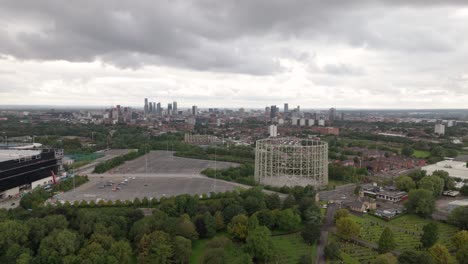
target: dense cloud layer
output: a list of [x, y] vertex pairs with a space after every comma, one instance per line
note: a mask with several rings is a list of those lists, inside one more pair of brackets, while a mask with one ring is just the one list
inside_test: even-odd
[[[30, 1], [22, 0], [8, 1], [0, 1], [0, 83], [0, 94], [9, 92], [5, 87], [35, 91], [30, 87], [49, 86], [76, 89], [94, 89], [99, 100], [115, 88], [126, 89], [117, 81], [97, 85], [96, 80], [106, 74], [127, 76], [130, 85], [140, 86], [142, 77], [145, 84], [135, 92], [135, 99], [122, 98], [122, 103], [137, 104], [146, 92], [145, 85], [158, 85], [154, 95], [166, 98], [176, 95], [199, 104], [211, 103], [218, 93], [230, 96], [231, 107], [238, 103], [251, 106], [255, 102], [268, 103], [272, 101], [295, 100], [306, 104], [325, 103], [346, 107], [354, 106], [348, 100], [357, 95], [373, 97], [367, 106], [406, 107], [429, 107], [421, 96], [432, 102], [441, 94], [452, 95], [467, 90], [468, 22], [468, 6], [465, 1], [384, 1], [366, 0], [356, 1], [264, 0], [218, 1], [214, 0], [196, 1], [64, 1], [52, 0]], [[58, 74], [26, 65], [40, 65], [46, 61], [48, 66], [60, 64], [61, 71], [67, 72], [66, 67], [73, 68], [73, 74]], [[30, 68], [29, 72], [19, 71], [11, 73], [11, 67]], [[380, 101], [388, 95], [393, 96], [388, 104]], [[90, 104], [91, 97], [82, 97], [83, 104]], [[194, 86], [199, 89], [195, 96], [189, 95]], [[13, 100], [0, 99], [0, 103], [17, 103]], [[64, 93], [55, 102], [67, 97]], [[251, 89], [259, 91], [258, 97]], [[317, 95], [323, 97], [315, 102]]]

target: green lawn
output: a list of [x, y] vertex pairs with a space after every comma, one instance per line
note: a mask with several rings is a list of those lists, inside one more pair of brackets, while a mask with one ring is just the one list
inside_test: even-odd
[[414, 157], [419, 158], [427, 158], [432, 154], [428, 151], [418, 150], [415, 150], [413, 154]]
[[309, 245], [305, 243], [299, 233], [292, 234], [272, 237], [273, 238], [273, 242], [276, 248], [276, 252], [278, 257], [270, 263], [289, 263], [293, 264], [297, 263], [299, 259], [302, 255], [307, 254], [312, 258], [315, 253], [315, 249], [316, 245]]
[[193, 242], [192, 247], [192, 253], [190, 259], [190, 264], [196, 264], [200, 263], [200, 259], [205, 249], [206, 243], [211, 239], [201, 239]]
[[[393, 232], [395, 240], [397, 243], [397, 250], [418, 249], [420, 245], [420, 238], [422, 234], [422, 230], [425, 225], [434, 221], [429, 219], [425, 219], [415, 215], [404, 215], [388, 222], [372, 216], [366, 215], [364, 217], [360, 217], [352, 215], [351, 218], [362, 226], [360, 238], [377, 244], [381, 234], [385, 227], [389, 227]], [[445, 245], [449, 248], [453, 248], [450, 239], [459, 229], [451, 225], [436, 221], [439, 228], [439, 242]]]

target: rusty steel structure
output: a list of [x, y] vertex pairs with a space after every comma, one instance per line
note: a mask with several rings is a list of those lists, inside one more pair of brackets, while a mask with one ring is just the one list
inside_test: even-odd
[[293, 138], [269, 138], [256, 141], [255, 162], [255, 179], [259, 184], [274, 186], [302, 186], [311, 185], [317, 187], [327, 186], [328, 182], [328, 146], [327, 142], [316, 140]]

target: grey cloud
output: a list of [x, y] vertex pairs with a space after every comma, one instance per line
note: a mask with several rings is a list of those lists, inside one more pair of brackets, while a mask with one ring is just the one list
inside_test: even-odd
[[[123, 68], [137, 68], [147, 65], [167, 65], [205, 71], [242, 73], [257, 75], [265, 75], [286, 70], [277, 62], [277, 57], [282, 56], [281, 52], [272, 52], [267, 46], [271, 43], [280, 42], [286, 39], [325, 39], [330, 42], [341, 41], [352, 45], [413, 51], [422, 50], [445, 51], [453, 49], [452, 44], [434, 32], [416, 28], [402, 29], [385, 20], [382, 25], [373, 25], [372, 9], [385, 9], [398, 11], [399, 6], [423, 8], [434, 6], [462, 5], [466, 1], [373, 1], [369, 0], [359, 1], [262, 0], [224, 1], [209, 0], [199, 1], [100, 1], [88, 0], [71, 2], [54, 0], [31, 1], [21, 0], [14, 1], [2, 0], [0, 14], [5, 25], [23, 24], [31, 26], [32, 30], [0, 31], [0, 54], [14, 56], [21, 59], [47, 60], [88, 61], [100, 60]], [[342, 65], [330, 65], [325, 70], [332, 74], [355, 74], [355, 70]], [[299, 52], [292, 58], [298, 60], [308, 60], [308, 54]]]

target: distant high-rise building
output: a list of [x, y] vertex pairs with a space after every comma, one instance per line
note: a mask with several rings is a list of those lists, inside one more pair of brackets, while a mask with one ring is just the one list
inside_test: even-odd
[[167, 109], [167, 113], [169, 116], [172, 112], [173, 108], [171, 103], [168, 103]]
[[329, 111], [329, 119], [330, 121], [334, 121], [336, 117], [336, 109], [334, 108], [330, 108]]
[[276, 117], [278, 111], [278, 107], [277, 109], [276, 105], [272, 105], [270, 109], [270, 117], [272, 118]]
[[269, 116], [271, 114], [271, 110], [270, 107], [266, 106], [268, 107], [265, 107], [265, 116]]
[[162, 113], [161, 103], [159, 101], [157, 104], [157, 108], [156, 106], [157, 110], [156, 111], [158, 115], [161, 115]]
[[434, 129], [435, 134], [442, 135], [446, 134], [445, 133], [445, 125], [440, 123], [436, 123], [435, 126], [435, 131]]
[[147, 112], [152, 113], [153, 111], [153, 103], [151, 102], [149, 102], [149, 111]]
[[275, 125], [270, 125], [268, 129], [269, 133], [269, 136], [272, 137], [277, 137], [277, 126]]
[[148, 112], [148, 98], [145, 98], [144, 101], [144, 113], [147, 114]]
[[297, 108], [297, 112], [300, 112], [300, 105], [298, 105]]
[[197, 111], [197, 107], [198, 106], [194, 105], [192, 107], [192, 115], [197, 115], [198, 109]]
[[289, 108], [288, 103], [285, 103], [284, 106], [284, 111], [285, 113], [289, 112]]
[[174, 101], [172, 107], [173, 105], [173, 112], [176, 116], [177, 114], [178, 108], [177, 107], [177, 103], [178, 102]]

